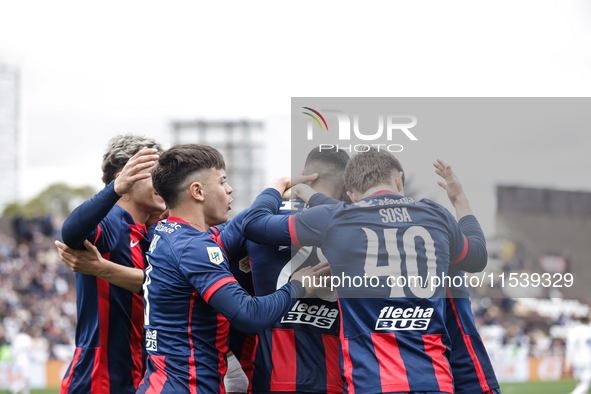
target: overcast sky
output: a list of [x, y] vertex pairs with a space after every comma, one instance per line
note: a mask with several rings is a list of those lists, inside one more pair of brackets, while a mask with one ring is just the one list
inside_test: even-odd
[[[273, 146], [267, 161], [276, 163], [269, 171], [269, 178], [289, 171], [290, 98], [312, 96], [332, 97], [527, 96], [589, 96], [591, 92], [591, 5], [584, 0], [440, 1], [401, 2], [397, 1], [200, 2], [194, 1], [144, 2], [112, 1], [90, 2], [0, 0], [0, 60], [19, 64], [22, 71], [22, 127], [24, 135], [21, 196], [28, 199], [53, 182], [64, 181], [72, 185], [90, 184], [100, 188], [100, 160], [107, 141], [114, 135], [127, 132], [140, 133], [169, 143], [168, 124], [171, 119], [261, 119], [267, 121], [267, 139]], [[589, 135], [565, 136], [566, 144], [558, 147], [562, 159], [547, 165], [545, 159], [556, 152], [533, 132], [529, 135], [506, 135], [501, 129], [495, 141], [501, 147], [503, 141], [517, 142], [517, 149], [532, 167], [529, 171], [516, 171], [506, 183], [591, 190], [591, 180], [587, 166]], [[494, 185], [500, 181], [491, 170], [477, 180], [473, 161], [463, 160], [454, 169], [468, 180], [467, 189], [480, 194], [476, 205], [488, 235], [494, 231]], [[487, 169], [504, 151], [483, 148], [477, 158]]]

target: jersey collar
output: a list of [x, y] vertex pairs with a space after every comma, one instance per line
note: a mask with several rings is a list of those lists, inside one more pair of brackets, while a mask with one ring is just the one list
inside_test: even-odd
[[387, 194], [392, 195], [397, 195], [402, 196], [398, 193], [396, 193], [392, 191], [388, 190], [380, 190], [370, 195], [365, 197], [364, 199], [371, 197], [373, 197], [379, 195], [383, 195]]
[[182, 219], [177, 217], [171, 216], [170, 215], [167, 219], [167, 222], [176, 222], [186, 224], [190, 226], [192, 226], [189, 223]]

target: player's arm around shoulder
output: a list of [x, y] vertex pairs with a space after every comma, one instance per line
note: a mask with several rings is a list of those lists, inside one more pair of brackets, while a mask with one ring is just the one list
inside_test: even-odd
[[287, 245], [290, 241], [288, 227], [288, 217], [284, 215], [279, 215], [279, 211], [281, 204], [281, 194], [275, 188], [267, 188], [257, 197], [246, 214], [242, 222], [242, 235], [247, 239], [260, 244], [270, 244]]
[[79, 250], [73, 249], [58, 241], [55, 241], [60, 257], [66, 266], [74, 272], [89, 275], [96, 276], [110, 283], [137, 294], [141, 293], [145, 275], [143, 270], [125, 266], [112, 262], [103, 258], [97, 248], [85, 239], [84, 244], [85, 250]]
[[[221, 247], [206, 234], [186, 244], [180, 258], [179, 267], [187, 279], [203, 300], [223, 316], [238, 329], [248, 334], [256, 334], [271, 325], [291, 308], [295, 302], [296, 298], [305, 296], [308, 291], [302, 283], [302, 278], [294, 275], [295, 279], [270, 295], [259, 297], [252, 297], [239, 285], [229, 270], [227, 259]], [[311, 267], [301, 275], [326, 275], [328, 271], [328, 264]], [[291, 297], [293, 292], [295, 298]]]
[[270, 184], [255, 200], [243, 220], [242, 225], [242, 232], [245, 238], [260, 244], [275, 245], [287, 245], [291, 240], [289, 231], [288, 218], [286, 215], [278, 215], [281, 204], [282, 196], [286, 190], [299, 183], [311, 181], [317, 178], [319, 174], [314, 174], [295, 178], [288, 177], [276, 178]]

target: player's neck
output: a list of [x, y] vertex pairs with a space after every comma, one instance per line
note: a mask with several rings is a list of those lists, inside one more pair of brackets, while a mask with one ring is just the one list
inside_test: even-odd
[[382, 191], [387, 191], [392, 192], [392, 194], [404, 195], [404, 190], [398, 190], [397, 185], [381, 184], [367, 190], [366, 192], [361, 195], [359, 199], [362, 199], [372, 195], [373, 194]]
[[193, 209], [189, 210], [190, 211], [186, 210], [181, 207], [178, 207], [174, 209], [170, 209], [169, 216], [176, 217], [182, 219], [188, 223], [193, 227], [200, 231], [205, 232], [209, 230], [210, 226], [205, 223], [205, 219], [201, 212], [197, 212]]
[[343, 192], [343, 188], [340, 188], [340, 190], [337, 190], [337, 188], [328, 186], [329, 185], [324, 185], [321, 183], [313, 183], [311, 186], [316, 192], [321, 193], [329, 197], [331, 197], [339, 200], [342, 198]]
[[145, 224], [151, 214], [144, 211], [144, 210], [137, 206], [134, 202], [130, 201], [124, 201], [124, 198], [122, 198], [117, 202], [117, 206], [118, 205], [129, 213], [137, 224]]

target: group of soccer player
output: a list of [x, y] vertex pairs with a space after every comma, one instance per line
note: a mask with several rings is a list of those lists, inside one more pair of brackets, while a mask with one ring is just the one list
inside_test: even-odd
[[[201, 144], [177, 145], [164, 152], [154, 140], [128, 135], [116, 137], [110, 142], [103, 159], [103, 180], [107, 187], [73, 211], [62, 228], [64, 244], [56, 243], [63, 262], [76, 272], [78, 319], [75, 354], [62, 382], [61, 393], [260, 393], [500, 393], [492, 367], [474, 323], [467, 287], [392, 286], [390, 279], [402, 276], [453, 276], [484, 269], [487, 257], [484, 236], [455, 174], [442, 160], [433, 165], [456, 211], [457, 220], [444, 207], [425, 199], [418, 201], [404, 195], [404, 174], [401, 164], [389, 152], [371, 150], [352, 157], [338, 150], [310, 151], [301, 178], [277, 178], [247, 209], [228, 221], [232, 189], [225, 180], [225, 160], [215, 148]], [[314, 286], [326, 275], [377, 278], [377, 286], [342, 285], [336, 292]]]

